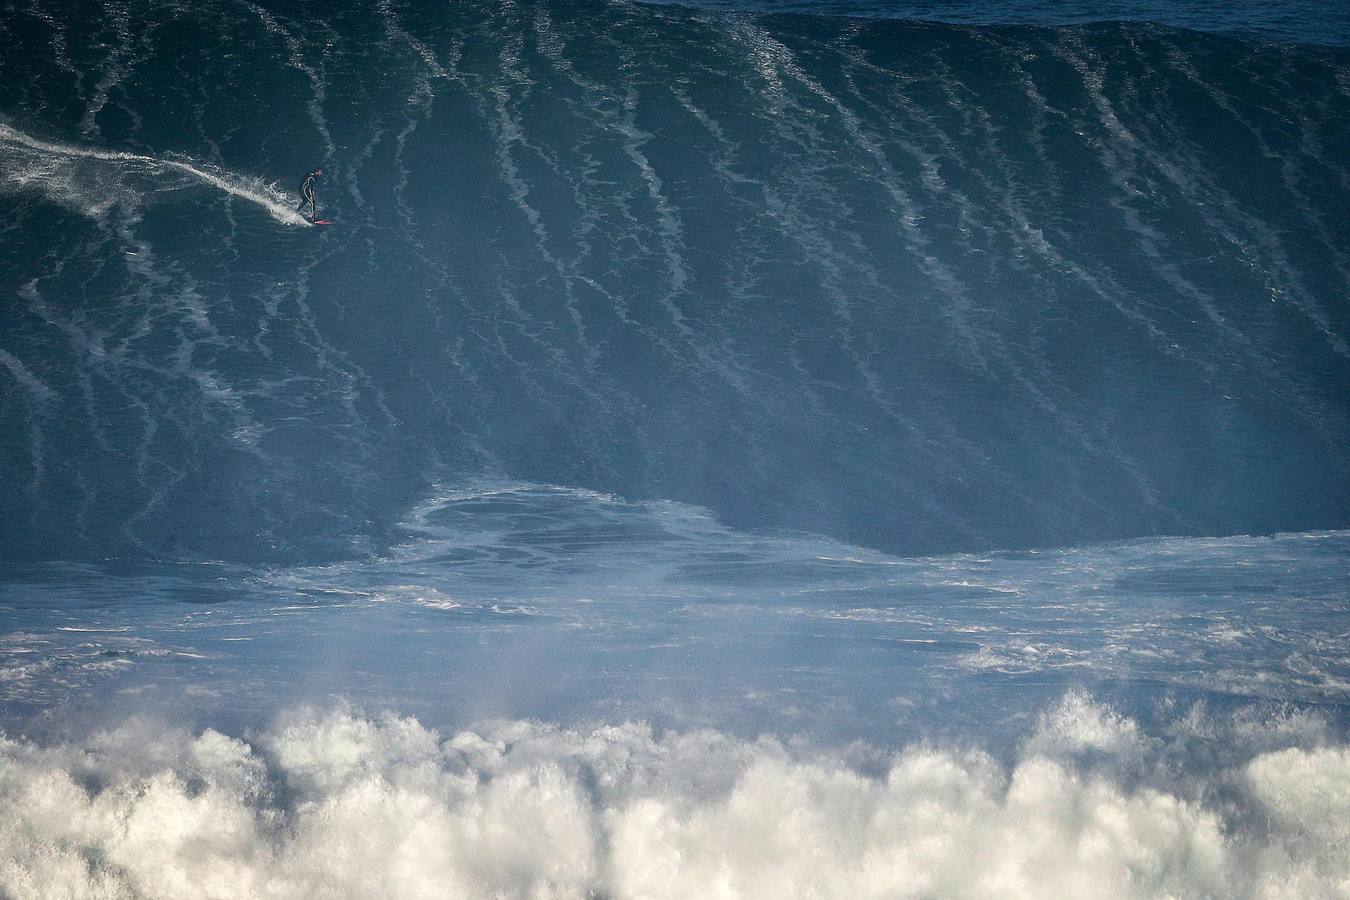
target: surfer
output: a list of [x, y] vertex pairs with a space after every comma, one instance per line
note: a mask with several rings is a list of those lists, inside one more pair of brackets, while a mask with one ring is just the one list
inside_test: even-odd
[[302, 200], [296, 211], [301, 213], [307, 205], [309, 209], [309, 218], [312, 222], [316, 217], [315, 185], [318, 177], [323, 175], [322, 169], [316, 168], [304, 178], [300, 189]]

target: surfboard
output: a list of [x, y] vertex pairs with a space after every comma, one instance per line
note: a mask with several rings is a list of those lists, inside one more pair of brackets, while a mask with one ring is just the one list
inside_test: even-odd
[[314, 220], [311, 220], [311, 224], [316, 225], [330, 225], [335, 223], [331, 220], [323, 219], [318, 219]]

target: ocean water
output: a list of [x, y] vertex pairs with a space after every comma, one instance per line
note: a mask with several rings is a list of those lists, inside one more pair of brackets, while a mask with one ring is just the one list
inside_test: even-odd
[[717, 10], [932, 22], [978, 26], [1001, 25], [1063, 26], [1113, 22], [1151, 24], [1202, 32], [1228, 34], [1271, 42], [1346, 47], [1350, 42], [1350, 8], [1317, 0], [1234, 0], [1228, 3], [1211, 0], [988, 0], [699, 0], [681, 5]]
[[[1334, 897], [1350, 876], [1350, 30], [1345, 12], [1310, 3], [468, 2], [14, 2], [0, 9], [0, 897]], [[321, 228], [297, 214], [299, 178], [319, 165]]]

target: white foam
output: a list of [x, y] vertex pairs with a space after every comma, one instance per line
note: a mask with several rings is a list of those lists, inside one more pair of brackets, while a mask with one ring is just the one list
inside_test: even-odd
[[18, 130], [4, 123], [0, 123], [0, 151], [4, 144], [18, 145], [51, 157], [126, 163], [142, 167], [173, 169], [230, 195], [259, 206], [274, 219], [285, 224], [309, 226], [311, 223], [296, 211], [290, 198], [280, 191], [266, 184], [259, 178], [239, 175], [207, 168], [200, 164], [183, 160], [92, 148], [41, 140]]
[[[0, 739], [0, 883], [24, 897], [682, 897], [1003, 897], [1329, 896], [1344, 888], [1350, 869], [1342, 848], [1350, 834], [1350, 752], [1338, 747], [1288, 748], [1254, 754], [1235, 769], [1211, 773], [1229, 787], [1222, 806], [1209, 807], [1188, 797], [1205, 792], [1130, 785], [1051, 753], [1029, 750], [1009, 768], [980, 752], [910, 747], [866, 773], [853, 762], [868, 753], [803, 750], [771, 739], [748, 741], [711, 731], [657, 735], [641, 724], [575, 730], [511, 721], [446, 737], [410, 718], [295, 711], [247, 742], [209, 730], [196, 735], [135, 721], [77, 744], [44, 746]], [[1129, 741], [1137, 726], [1081, 697], [1069, 699], [1043, 720], [1041, 738], [1058, 731], [1072, 750], [1090, 744], [1107, 752]]]

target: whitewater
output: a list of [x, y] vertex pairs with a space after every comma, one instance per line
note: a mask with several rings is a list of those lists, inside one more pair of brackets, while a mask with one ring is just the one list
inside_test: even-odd
[[[1313, 3], [994, 3], [791, 0], [294, 3], [22, 0], [0, 10], [0, 897], [748, 897], [1340, 897], [1350, 884], [1350, 385], [1350, 21]], [[320, 229], [296, 212], [300, 177], [318, 166]]]

